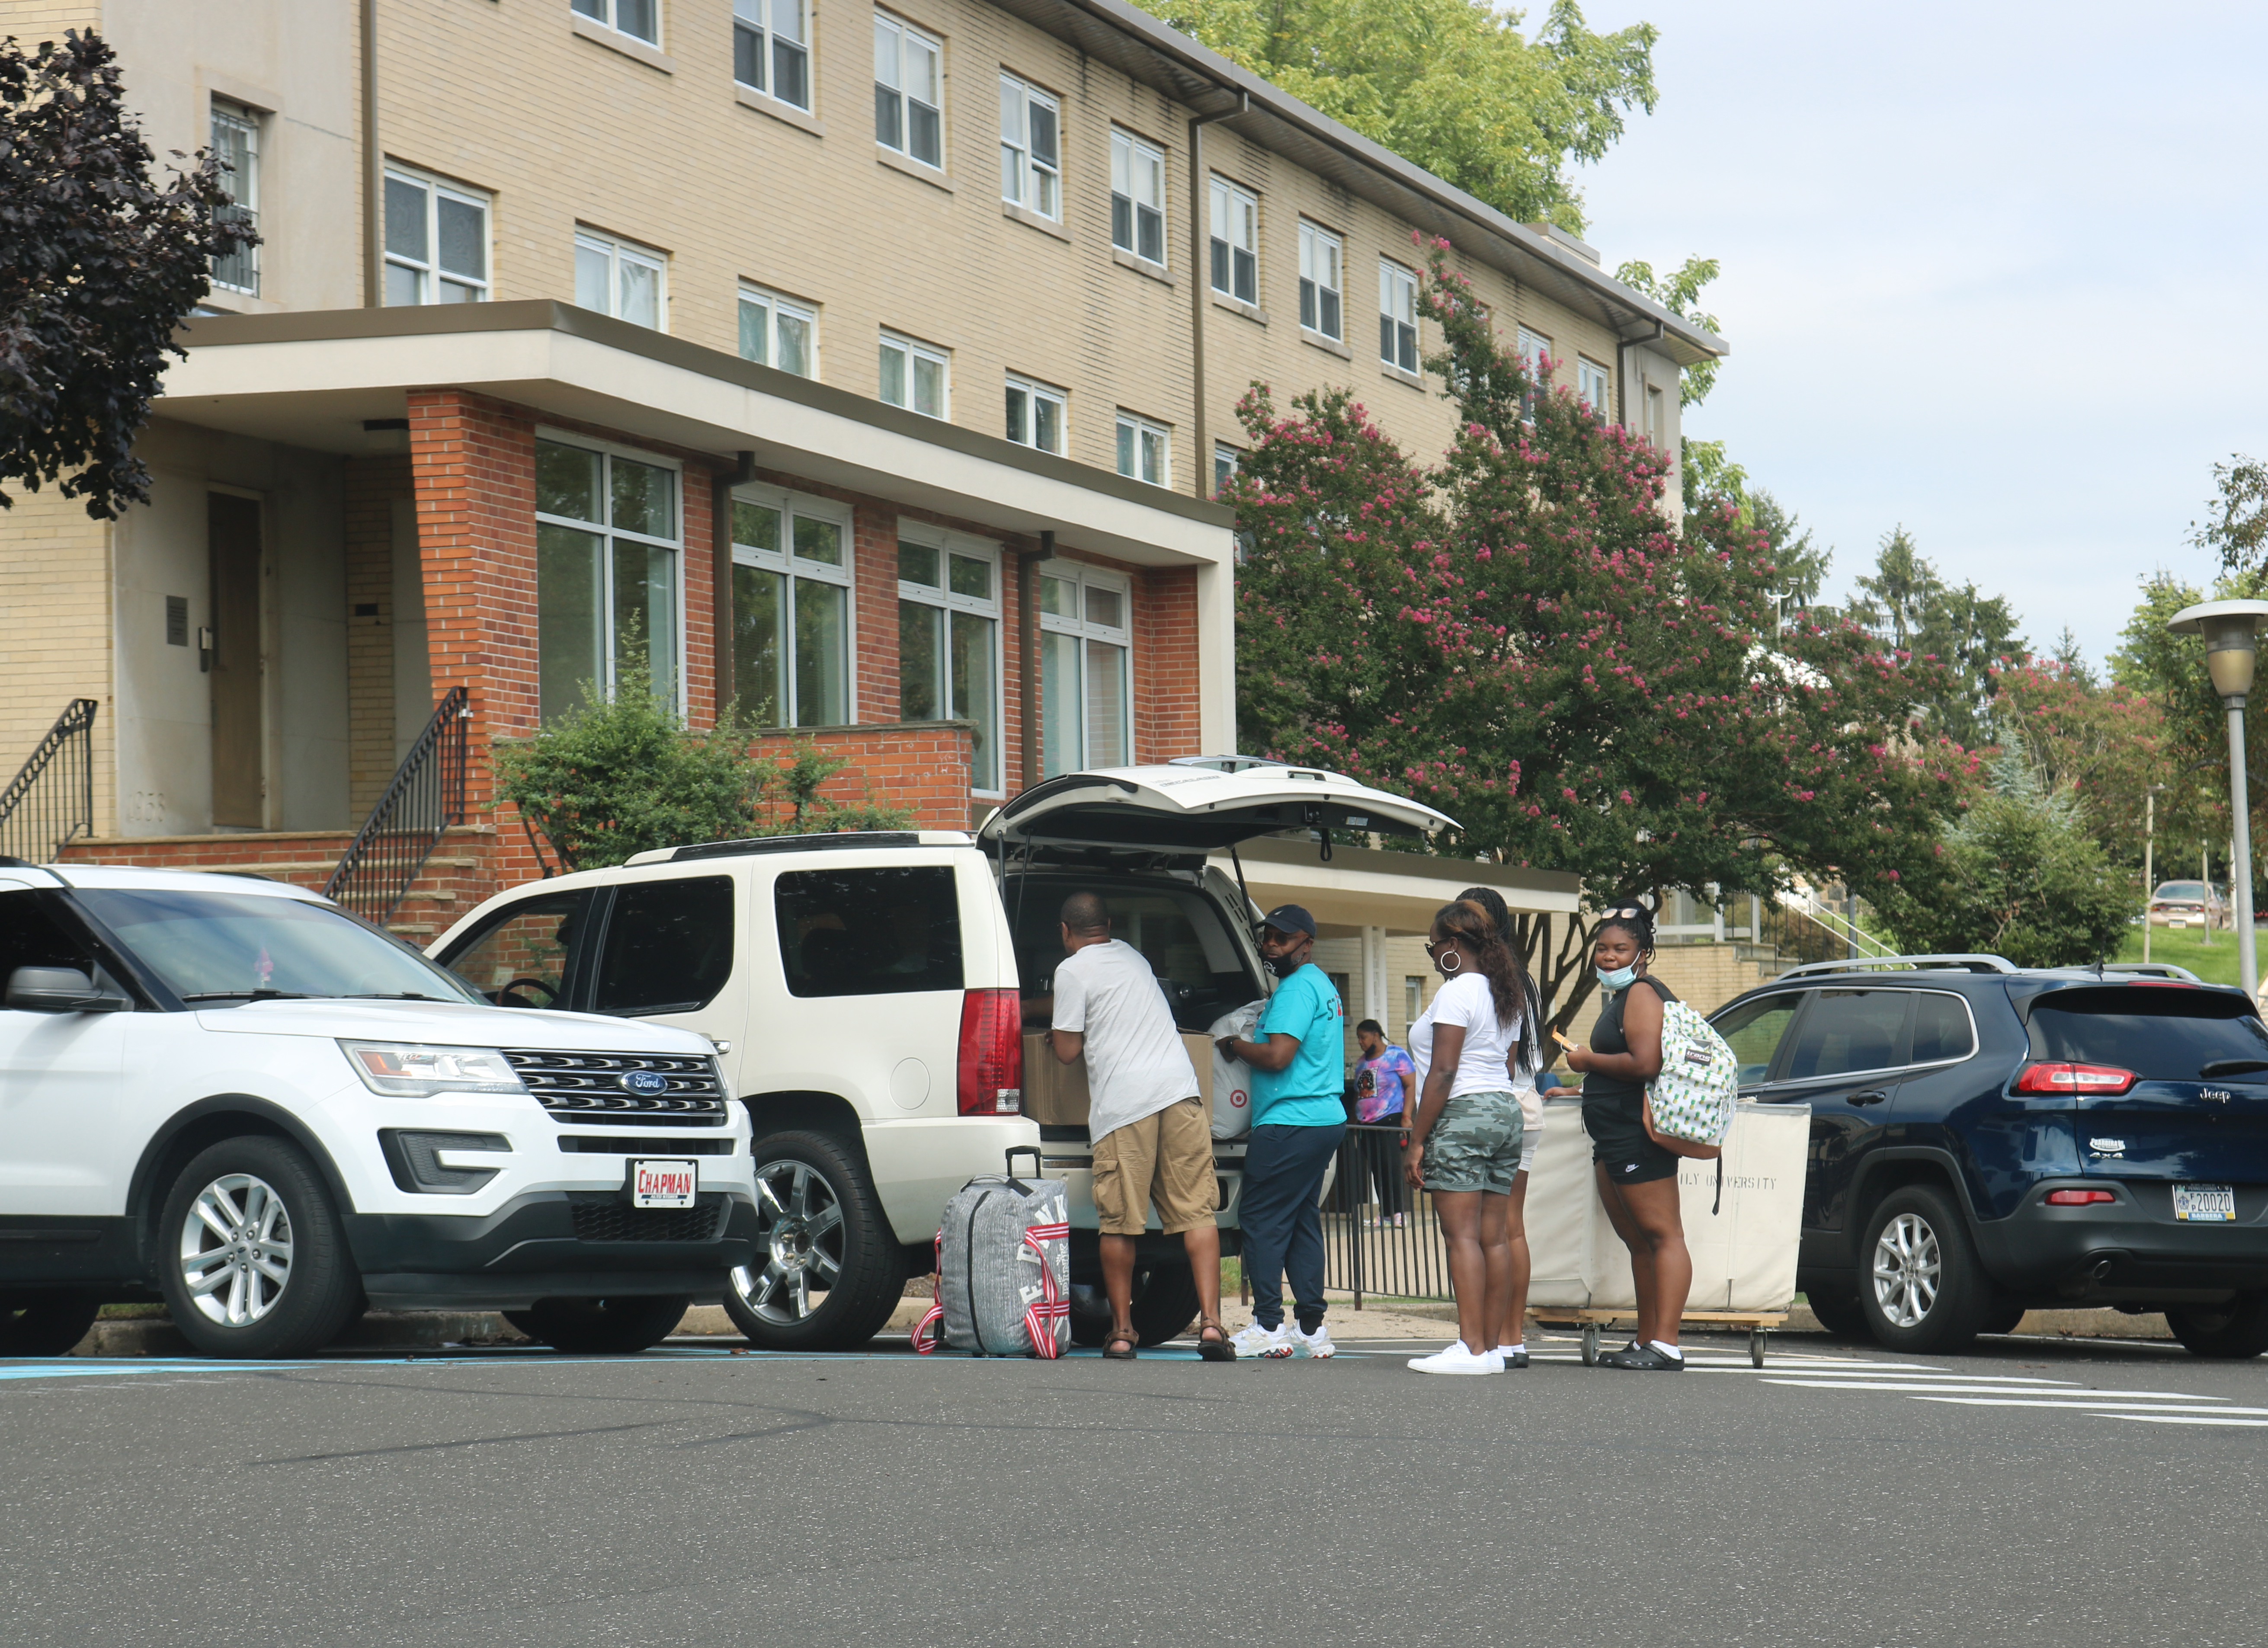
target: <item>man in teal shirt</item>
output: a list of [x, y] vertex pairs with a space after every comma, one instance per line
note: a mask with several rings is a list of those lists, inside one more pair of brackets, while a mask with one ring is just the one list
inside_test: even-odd
[[[1309, 960], [1316, 937], [1314, 918], [1300, 905], [1284, 905], [1267, 914], [1261, 938], [1262, 954], [1279, 982], [1256, 1027], [1256, 1041], [1222, 1037], [1219, 1049], [1252, 1067], [1252, 1121], [1239, 1208], [1245, 1271], [1253, 1298], [1255, 1323], [1234, 1339], [1240, 1357], [1331, 1356], [1335, 1350], [1323, 1323], [1323, 1240], [1318, 1204], [1322, 1179], [1345, 1133], [1345, 1115], [1341, 1099], [1344, 1008], [1330, 979]], [[1296, 1327], [1285, 1325], [1281, 1284], [1288, 1275], [1296, 1306]]]

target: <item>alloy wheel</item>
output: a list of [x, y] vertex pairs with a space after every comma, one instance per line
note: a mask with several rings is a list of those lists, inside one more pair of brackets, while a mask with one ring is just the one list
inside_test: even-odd
[[1943, 1257], [1937, 1235], [1926, 1219], [1913, 1213], [1899, 1213], [1884, 1225], [1878, 1235], [1873, 1257], [1872, 1276], [1875, 1302], [1884, 1320], [1894, 1328], [1911, 1328], [1921, 1323], [1936, 1303], [1943, 1275]]
[[762, 1321], [777, 1325], [792, 1325], [807, 1319], [814, 1311], [813, 1294], [831, 1291], [843, 1269], [845, 1226], [840, 1198], [826, 1177], [806, 1162], [783, 1159], [760, 1166], [756, 1172], [757, 1215], [763, 1262], [733, 1269], [731, 1280], [744, 1303]]
[[275, 1308], [289, 1283], [294, 1237], [289, 1209], [269, 1182], [249, 1173], [231, 1173], [209, 1183], [193, 1201], [180, 1233], [179, 1262], [187, 1293], [201, 1314], [216, 1324], [239, 1328], [261, 1321]]

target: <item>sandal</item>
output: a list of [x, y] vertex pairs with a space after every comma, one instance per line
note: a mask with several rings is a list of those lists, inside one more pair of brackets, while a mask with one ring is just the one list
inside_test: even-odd
[[1101, 1353], [1106, 1359], [1126, 1360], [1137, 1359], [1138, 1338], [1132, 1331], [1114, 1330], [1106, 1337]]
[[1198, 1324], [1197, 1346], [1201, 1358], [1212, 1362], [1233, 1362], [1238, 1359], [1235, 1347], [1229, 1340], [1222, 1325], [1213, 1318], [1201, 1318]]

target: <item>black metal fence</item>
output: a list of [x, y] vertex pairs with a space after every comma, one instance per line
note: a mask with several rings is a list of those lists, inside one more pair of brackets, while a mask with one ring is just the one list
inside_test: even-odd
[[0, 854], [32, 862], [49, 862], [71, 840], [93, 834], [92, 727], [98, 701], [77, 698], [55, 723], [0, 796]]
[[467, 782], [468, 694], [461, 685], [446, 694], [323, 889], [325, 894], [369, 920], [383, 923], [395, 913], [446, 829], [465, 821]]
[[1397, 1126], [1350, 1125], [1337, 1155], [1332, 1183], [1322, 1205], [1326, 1291], [1350, 1293], [1358, 1309], [1366, 1297], [1435, 1301], [1452, 1298], [1446, 1250], [1430, 1196], [1408, 1185], [1403, 1171], [1403, 1130]]

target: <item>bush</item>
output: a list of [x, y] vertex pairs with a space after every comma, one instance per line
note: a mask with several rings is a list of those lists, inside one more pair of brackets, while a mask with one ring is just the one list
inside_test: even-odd
[[557, 717], [528, 739], [496, 739], [490, 754], [498, 800], [511, 802], [550, 842], [565, 870], [612, 867], [641, 852], [678, 845], [759, 836], [907, 827], [909, 812], [873, 804], [845, 805], [820, 798], [820, 788], [849, 763], [802, 740], [786, 759], [768, 758], [752, 747], [756, 732], [733, 707], [707, 732], [693, 732], [669, 704], [652, 692], [644, 675], [626, 671], [611, 699], [586, 682], [585, 705]]

